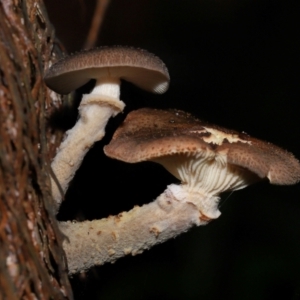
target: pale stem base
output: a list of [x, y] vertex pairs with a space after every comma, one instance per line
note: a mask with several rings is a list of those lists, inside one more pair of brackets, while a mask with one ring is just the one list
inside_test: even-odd
[[69, 272], [71, 274], [83, 271], [97, 265], [101, 265], [108, 262], [112, 263], [118, 259], [126, 255], [134, 255], [139, 254], [148, 249], [169, 239], [173, 238], [194, 226], [205, 225], [211, 220], [203, 216], [199, 209], [199, 204], [202, 199], [178, 199], [171, 190], [177, 190], [181, 186], [171, 185], [153, 202], [141, 207], [134, 207], [131, 211], [122, 213], [117, 216], [111, 217], [105, 219], [75, 223], [69, 221], [60, 223], [60, 229], [66, 236], [63, 246], [67, 257]]

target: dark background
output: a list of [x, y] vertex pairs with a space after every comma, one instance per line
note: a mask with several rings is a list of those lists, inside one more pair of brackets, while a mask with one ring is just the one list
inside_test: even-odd
[[[129, 111], [143, 107], [168, 108], [178, 108], [192, 113], [198, 117], [219, 125], [246, 132], [251, 135], [274, 143], [294, 153], [300, 159], [299, 76], [299, 1], [249, 0], [112, 0], [106, 14], [97, 45], [127, 45], [144, 48], [158, 55], [169, 68], [171, 83], [169, 91], [161, 96], [146, 93], [127, 83], [122, 84], [121, 98], [126, 104], [125, 113], [111, 120], [104, 140], [97, 143], [89, 153], [73, 182], [59, 216], [60, 220], [75, 219], [80, 220], [102, 218], [152, 201], [171, 183], [177, 181], [161, 167], [153, 163], [143, 163], [131, 165], [109, 159], [103, 153], [102, 147], [108, 143], [114, 131]], [[126, 257], [112, 265], [108, 264], [71, 279], [76, 299], [204, 299], [208, 300], [219, 299], [300, 299], [300, 186], [283, 187], [260, 183], [243, 190], [222, 196], [221, 217], [204, 227], [195, 228], [191, 231], [135, 257]], [[69, 53], [80, 50], [86, 38], [96, 1], [47, 0], [49, 16], [56, 28], [57, 35]], [[63, 113], [64, 126], [72, 126], [76, 120], [76, 100], [73, 108]]]

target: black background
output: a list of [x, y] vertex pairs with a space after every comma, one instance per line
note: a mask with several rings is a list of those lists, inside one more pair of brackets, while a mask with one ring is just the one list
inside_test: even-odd
[[[59, 216], [61, 220], [75, 219], [79, 220], [103, 218], [151, 201], [165, 189], [166, 185], [177, 181], [160, 166], [153, 163], [127, 164], [109, 159], [103, 153], [102, 147], [108, 143], [114, 131], [129, 111], [143, 107], [182, 109], [210, 122], [226, 127], [246, 132], [255, 137], [270, 141], [294, 153], [300, 159], [299, 76], [299, 1], [245, 0], [112, 0], [106, 15], [99, 37], [97, 45], [126, 45], [144, 48], [160, 57], [169, 69], [171, 80], [169, 91], [161, 96], [149, 94], [127, 83], [122, 84], [121, 98], [126, 104], [125, 112], [110, 121], [105, 139], [96, 144], [86, 157], [71, 186]], [[223, 195], [220, 209], [223, 215], [205, 227], [195, 228], [191, 231], [135, 257], [126, 257], [112, 265], [108, 264], [71, 279], [76, 299], [234, 299], [300, 299], [300, 186], [283, 187], [260, 183], [243, 190]], [[69, 53], [81, 50], [89, 28], [95, 1], [47, 0], [49, 15], [57, 31], [57, 35]], [[77, 109], [76, 102], [70, 112], [70, 119], [63, 118], [65, 126], [72, 126], [76, 120]]]

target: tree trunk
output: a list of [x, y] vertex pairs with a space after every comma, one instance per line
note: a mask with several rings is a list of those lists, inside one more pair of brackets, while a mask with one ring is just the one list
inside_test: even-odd
[[47, 119], [62, 103], [59, 97], [54, 104], [43, 82], [43, 70], [49, 66], [52, 57], [61, 55], [54, 38], [54, 32], [48, 19], [43, 2], [39, 0], [0, 0], [0, 7], [0, 168], [0, 299], [73, 299], [67, 275], [65, 258], [61, 245], [63, 237], [59, 231], [53, 211], [49, 177], [50, 171], [50, 160], [60, 139], [59, 135], [55, 135], [46, 127]]

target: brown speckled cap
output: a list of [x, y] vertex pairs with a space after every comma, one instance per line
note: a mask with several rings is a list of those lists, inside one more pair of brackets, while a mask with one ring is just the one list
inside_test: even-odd
[[104, 150], [107, 156], [127, 162], [132, 163], [149, 160], [154, 160], [157, 158], [177, 154], [188, 154], [190, 155], [209, 152], [213, 156], [226, 155], [228, 164], [235, 165], [247, 169], [251, 171], [261, 178], [268, 178], [270, 183], [282, 185], [294, 184], [300, 181], [300, 163], [292, 154], [270, 143], [253, 138], [246, 134], [230, 130], [201, 121], [189, 114], [178, 110], [168, 110], [168, 111], [145, 108], [131, 112], [115, 133], [109, 145], [105, 146]]
[[83, 85], [92, 79], [97, 79], [108, 77], [120, 78], [132, 83], [145, 90], [155, 93], [163, 93], [168, 89], [170, 77], [167, 68], [163, 62], [155, 55], [145, 50], [119, 46], [105, 47], [80, 52], [62, 59], [57, 62], [48, 69], [45, 74], [44, 79], [48, 87], [58, 93], [63, 94], [67, 94]]

